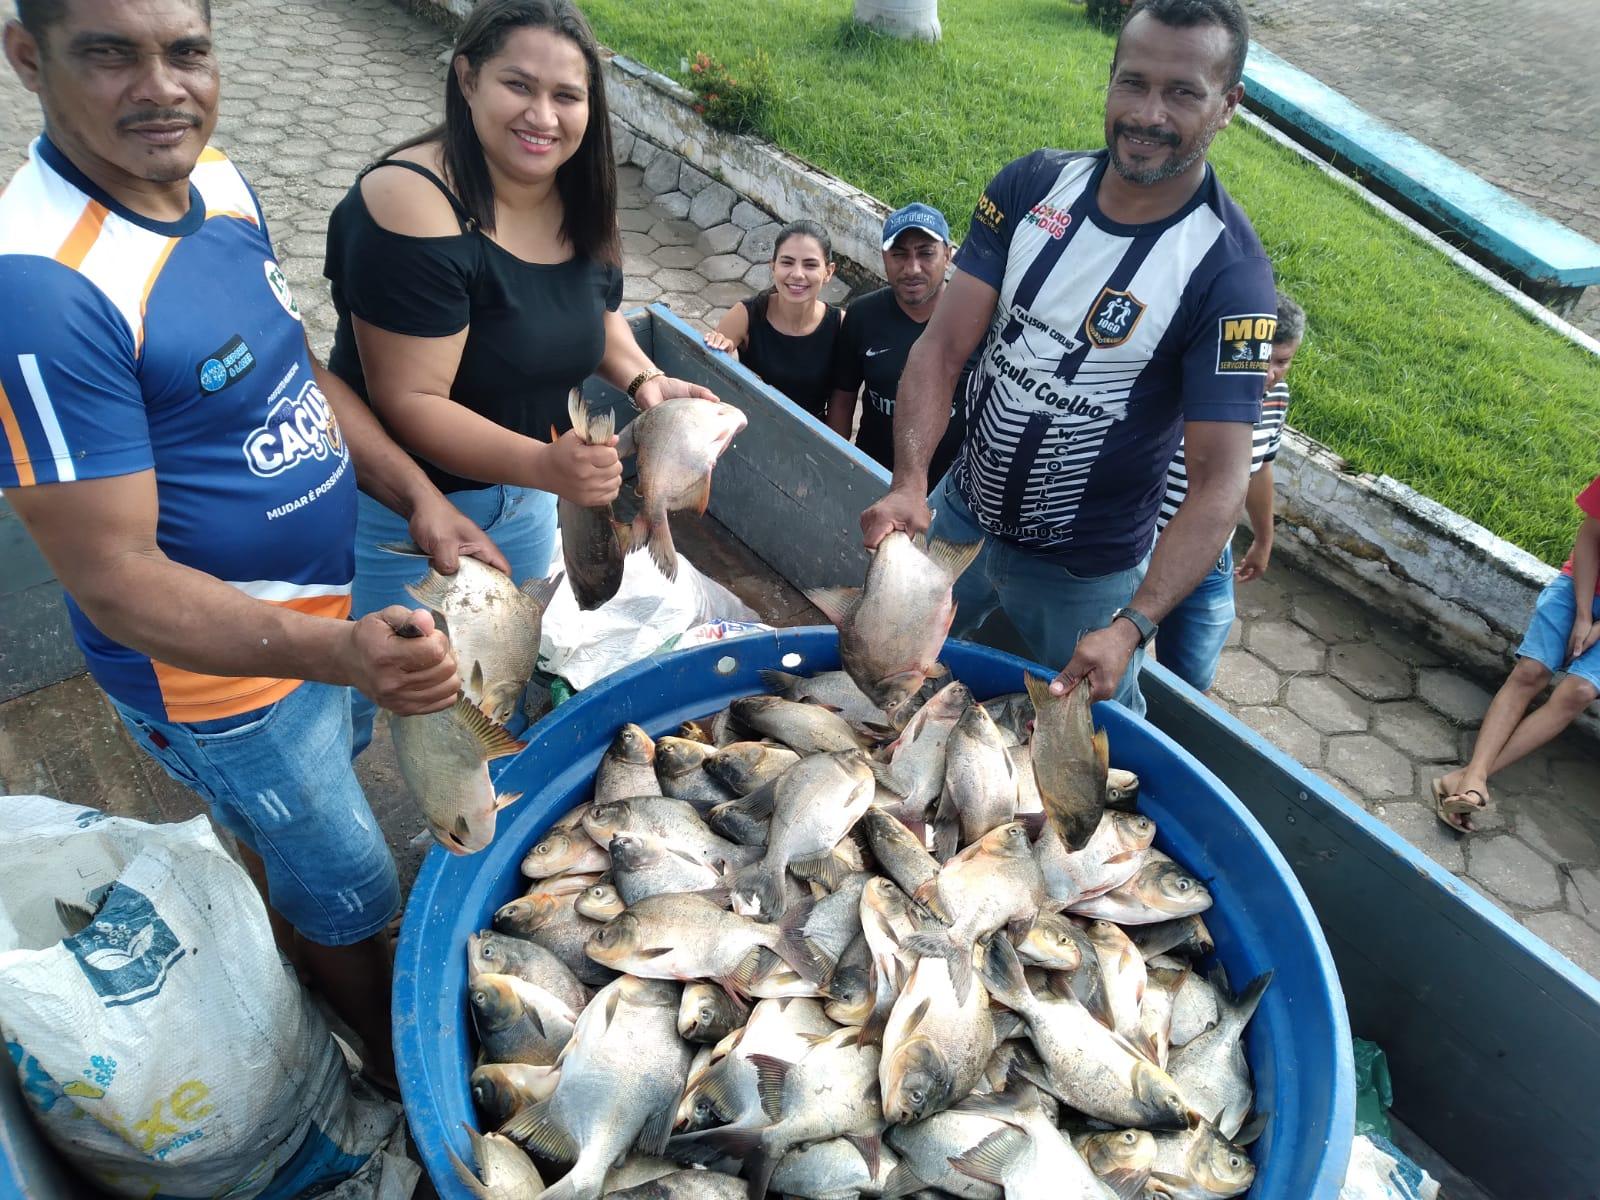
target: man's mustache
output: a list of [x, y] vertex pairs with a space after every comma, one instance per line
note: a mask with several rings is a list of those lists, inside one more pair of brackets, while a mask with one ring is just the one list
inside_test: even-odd
[[1134, 137], [1146, 140], [1155, 141], [1168, 146], [1178, 146], [1181, 140], [1178, 135], [1172, 132], [1156, 128], [1142, 128], [1118, 122], [1114, 127], [1114, 132], [1119, 135]]
[[117, 121], [117, 129], [123, 131], [140, 125], [183, 123], [193, 127], [198, 127], [202, 121], [192, 113], [174, 109], [151, 109], [141, 111], [124, 116]]

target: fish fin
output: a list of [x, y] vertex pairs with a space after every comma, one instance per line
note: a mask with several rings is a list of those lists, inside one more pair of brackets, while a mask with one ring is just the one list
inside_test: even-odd
[[907, 1019], [905, 1031], [907, 1036], [912, 1033], [925, 1017], [931, 1005], [931, 997], [925, 997], [916, 1006]]
[[960, 833], [959, 812], [947, 788], [942, 790], [934, 818], [933, 855], [942, 863], [947, 862], [959, 849]]
[[633, 529], [631, 524], [617, 520], [613, 517], [610, 521], [613, 532], [618, 544], [621, 555], [625, 556], [632, 552], [633, 546]]
[[948, 573], [953, 583], [975, 560], [982, 548], [984, 540], [981, 536], [977, 541], [966, 543], [955, 543], [939, 538], [930, 539], [926, 551], [927, 557]]
[[405, 592], [421, 606], [432, 611], [442, 611], [452, 583], [451, 577], [445, 576], [430, 568], [420, 581], [404, 585]]
[[948, 1157], [948, 1161], [953, 1168], [969, 1177], [1000, 1186], [1006, 1172], [1028, 1145], [1028, 1135], [1013, 1126], [1005, 1125], [989, 1134], [979, 1143], [961, 1155]]
[[712, 473], [708, 470], [701, 481], [699, 490], [693, 497], [690, 506], [697, 515], [704, 515], [708, 508], [711, 491]]
[[902, 1159], [888, 1176], [879, 1200], [896, 1200], [926, 1188], [926, 1183], [910, 1167], [906, 1162]]
[[675, 581], [677, 576], [677, 555], [667, 514], [663, 511], [657, 518], [642, 509], [634, 519], [632, 544], [645, 547], [656, 566], [667, 579]]
[[892, 1008], [892, 1001], [888, 1003], [875, 1003], [867, 1018], [860, 1027], [860, 1044], [864, 1046], [881, 1045]]
[[97, 910], [86, 903], [69, 902], [59, 899], [54, 900], [55, 913], [69, 936], [75, 936], [93, 922]]
[[1145, 1193], [1145, 1188], [1151, 1174], [1148, 1168], [1136, 1169], [1115, 1167], [1099, 1174], [1099, 1181], [1119, 1200], [1139, 1200]]
[[517, 792], [513, 793], [503, 793], [496, 796], [495, 810], [499, 811], [520, 800], [523, 794], [522, 792]]
[[837, 626], [847, 623], [860, 598], [862, 589], [851, 587], [828, 587], [828, 588], [806, 589], [805, 596], [831, 622]]
[[1241, 1029], [1249, 1022], [1276, 971], [1269, 968], [1245, 987], [1229, 1006], [1231, 1020], [1236, 1028]]
[[589, 412], [580, 388], [575, 387], [569, 390], [567, 407], [570, 421], [573, 427], [586, 442], [588, 440], [587, 433], [589, 425]]
[[770, 966], [771, 952], [762, 947], [753, 947], [728, 974], [718, 977], [717, 982], [732, 995], [741, 998], [748, 997], [755, 980], [761, 977]]
[[663, 1153], [671, 1136], [675, 1117], [676, 1100], [660, 1108], [647, 1119], [640, 1131], [634, 1144], [637, 1152], [657, 1158]]
[[731, 1120], [739, 1113], [740, 1103], [738, 1095], [732, 1090], [733, 1074], [725, 1064], [730, 1060], [725, 1058], [708, 1070], [695, 1090], [697, 1096], [709, 1102], [725, 1123]]
[[984, 944], [980, 953], [980, 969], [984, 983], [992, 995], [1003, 1004], [1014, 1009], [1020, 1004], [1025, 1003], [1031, 994], [1019, 958], [1011, 944], [1003, 937], [994, 937]]
[[1094, 748], [1097, 771], [1102, 780], [1109, 770], [1109, 743], [1106, 731], [1102, 729], [1094, 733], [1091, 740]]
[[630, 421], [617, 432], [619, 440], [615, 448], [619, 458], [631, 457], [637, 453], [637, 435], [635, 429], [635, 421]]
[[1022, 1033], [1025, 1022], [1014, 1012], [1002, 1010], [994, 1012], [992, 1019], [995, 1032], [995, 1040], [997, 1044], [1002, 1043]]
[[829, 892], [836, 891], [846, 870], [832, 850], [811, 858], [789, 862], [788, 870], [799, 880], [820, 882]]
[[886, 741], [896, 738], [902, 731], [890, 723], [868, 720], [864, 720], [855, 723], [855, 729], [874, 741]]
[[553, 1161], [573, 1162], [577, 1155], [577, 1148], [568, 1134], [554, 1123], [550, 1113], [549, 1099], [522, 1108], [499, 1129], [501, 1134]]
[[477, 1200], [490, 1200], [491, 1195], [484, 1184], [474, 1172], [459, 1156], [452, 1146], [446, 1145], [446, 1150], [454, 1170], [462, 1183]]
[[879, 1134], [868, 1135], [857, 1133], [846, 1133], [841, 1135], [857, 1149], [867, 1167], [870, 1179], [876, 1179], [881, 1165], [882, 1140]]
[[[483, 669], [480, 661], [474, 660], [468, 677], [466, 691], [468, 695], [478, 697], [477, 704], [482, 709], [486, 698], [485, 693]], [[485, 709], [485, 715], [493, 716]]]
[[797, 905], [782, 916], [778, 923], [780, 938], [775, 950], [776, 955], [790, 965], [803, 980], [820, 986], [831, 979], [837, 967], [837, 959], [820, 943], [804, 935], [804, 927], [812, 912], [808, 905]]
[[542, 611], [548, 607], [565, 576], [565, 572], [559, 571], [556, 574], [545, 579], [525, 581], [518, 589], [522, 595], [535, 603]]
[[485, 756], [486, 761], [517, 753], [525, 748], [526, 743], [516, 738], [480, 710], [462, 695], [458, 695], [453, 708], [454, 716], [474, 737]]
[[1258, 1111], [1251, 1119], [1242, 1126], [1231, 1141], [1233, 1145], [1240, 1147], [1246, 1147], [1252, 1144], [1262, 1136], [1270, 1122], [1272, 1114], [1267, 1111]]
[[966, 947], [955, 941], [948, 931], [939, 930], [912, 934], [901, 944], [907, 952], [923, 957], [941, 957], [948, 963], [952, 986], [958, 1002], [965, 1004], [973, 983], [973, 955], [971, 947]]
[[797, 683], [801, 681], [801, 677], [796, 675], [774, 669], [762, 669], [759, 674], [763, 687], [775, 694], [787, 696], [788, 691]]
[[430, 557], [413, 541], [406, 541], [402, 542], [378, 543], [376, 548], [381, 551], [392, 554], [413, 557]]
[[770, 1055], [757, 1053], [749, 1055], [748, 1060], [757, 1070], [757, 1087], [763, 1109], [771, 1122], [777, 1122], [782, 1117], [782, 1094], [784, 1083], [794, 1064]]
[[764, 861], [757, 861], [735, 873], [729, 889], [733, 896], [748, 900], [750, 904], [760, 915], [769, 919], [781, 917], [783, 909], [783, 891], [781, 881], [767, 867]]
[[1029, 698], [1033, 705], [1036, 715], [1049, 705], [1055, 703], [1059, 703], [1061, 698], [1053, 696], [1050, 692], [1050, 681], [1029, 673], [1024, 676], [1025, 689]]
[[875, 761], [870, 761], [869, 765], [876, 782], [877, 786], [890, 793], [900, 800], [904, 800], [907, 794], [906, 786], [895, 781], [891, 764]]

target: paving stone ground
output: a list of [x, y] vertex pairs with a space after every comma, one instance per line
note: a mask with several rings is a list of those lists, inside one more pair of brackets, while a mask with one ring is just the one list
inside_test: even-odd
[[[1278, 562], [1265, 580], [1239, 588], [1240, 618], [1223, 658], [1214, 698], [1593, 974], [1600, 972], [1600, 762], [1582, 741], [1562, 738], [1496, 780], [1497, 808], [1483, 821], [1486, 831], [1464, 843], [1435, 822], [1427, 805], [1429, 780], [1468, 751], [1489, 694], [1410, 635], [1327, 587]], [[326, 217], [361, 167], [385, 147], [425, 127], [440, 105], [442, 31], [384, 0], [216, 0], [216, 28], [225, 64], [224, 117], [217, 137], [254, 182], [316, 347], [327, 351], [333, 315], [320, 273]], [[766, 262], [775, 223], [701, 173], [624, 144], [618, 150], [639, 160], [620, 169], [628, 302], [663, 301], [701, 327], [767, 281]], [[0, 790], [40, 791], [164, 820], [193, 812], [193, 801], [142, 765], [92, 686], [82, 677], [0, 706]], [[415, 828], [381, 743], [363, 761], [363, 775], [409, 874], [415, 856], [403, 844]], [[6, 71], [0, 79], [0, 174], [8, 175], [38, 127], [34, 103]], [[1321, 9], [1320, 0], [1258, 0], [1288, 17]], [[1447, 22], [1439, 12], [1431, 21], [1408, 20], [1408, 37]], [[1341, 5], [1352, 21], [1374, 4]], [[1573, 145], [1575, 162], [1591, 150]]]
[[[1600, 5], [1590, 0], [1325, 0], [1245, 0], [1255, 40], [1350, 98], [1354, 103], [1489, 180], [1534, 209], [1600, 243], [1600, 97], [1593, 56], [1600, 43]], [[1592, 334], [1600, 334], [1600, 288], [1588, 288], [1569, 320]]]

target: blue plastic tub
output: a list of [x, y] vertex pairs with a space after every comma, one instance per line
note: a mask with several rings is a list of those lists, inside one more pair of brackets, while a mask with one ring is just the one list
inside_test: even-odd
[[[828, 627], [777, 631], [671, 654], [629, 668], [564, 705], [533, 729], [527, 749], [503, 766], [498, 785], [525, 798], [500, 816], [500, 830], [489, 849], [468, 858], [431, 850], [409, 897], [397, 953], [393, 1004], [397, 1061], [408, 1120], [421, 1157], [442, 1200], [472, 1200], [450, 1166], [444, 1147], [470, 1153], [462, 1124], [478, 1124], [467, 1086], [471, 1053], [466, 997], [466, 936], [488, 925], [494, 909], [521, 893], [520, 859], [556, 816], [587, 797], [600, 757], [621, 723], [634, 720], [655, 737], [762, 689], [758, 671], [773, 667], [810, 673], [839, 666], [836, 631]], [[1157, 845], [1205, 880], [1217, 901], [1206, 917], [1220, 958], [1236, 988], [1271, 967], [1276, 973], [1246, 1037], [1246, 1052], [1255, 1077], [1257, 1107], [1273, 1115], [1254, 1155], [1260, 1167], [1252, 1200], [1334, 1200], [1344, 1176], [1353, 1132], [1354, 1090], [1346, 1009], [1328, 948], [1300, 886], [1264, 831], [1224, 786], [1183, 749], [1118, 706], [1102, 704], [1095, 717], [1108, 731], [1114, 764], [1139, 773], [1141, 810], [1158, 822]], [[941, 658], [981, 698], [1022, 689], [1023, 659], [952, 640]]]

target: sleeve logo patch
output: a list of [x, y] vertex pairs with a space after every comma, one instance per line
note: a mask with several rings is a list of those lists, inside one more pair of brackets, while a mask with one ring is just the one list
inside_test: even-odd
[[998, 232], [1005, 218], [1005, 214], [985, 192], [979, 198], [975, 212], [974, 219], [993, 232]]
[[1273, 342], [1277, 324], [1276, 317], [1270, 314], [1243, 314], [1219, 318], [1216, 374], [1221, 375], [1243, 373], [1265, 375], [1269, 368]]
[[1101, 292], [1086, 316], [1084, 327], [1086, 335], [1093, 346], [1101, 349], [1117, 347], [1128, 341], [1147, 306], [1129, 292], [1105, 287]]

